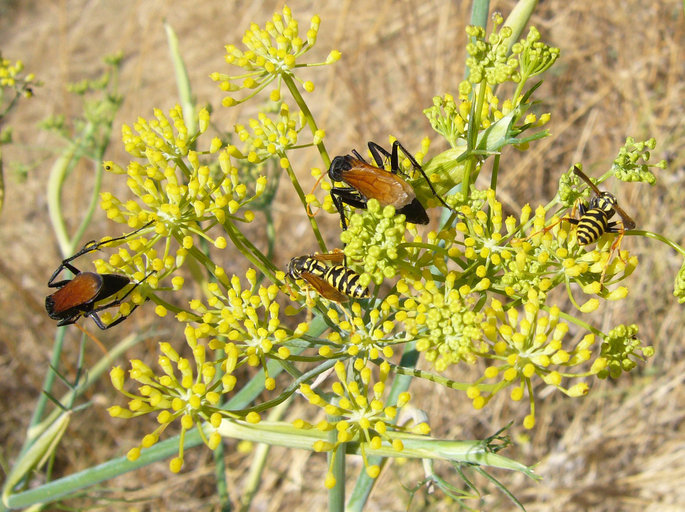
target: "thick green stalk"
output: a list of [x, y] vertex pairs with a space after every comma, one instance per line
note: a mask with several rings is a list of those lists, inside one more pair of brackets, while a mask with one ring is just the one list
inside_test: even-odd
[[165, 22], [164, 27], [167, 37], [167, 41], [174, 68], [179, 97], [185, 123], [189, 133], [194, 134], [198, 131], [197, 120], [195, 110], [195, 103], [192, 96], [192, 90], [187, 70], [181, 55], [177, 37], [173, 29], [169, 24]]

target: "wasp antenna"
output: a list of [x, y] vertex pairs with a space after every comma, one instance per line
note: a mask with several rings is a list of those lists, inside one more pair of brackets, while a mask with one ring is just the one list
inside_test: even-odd
[[596, 195], [600, 196], [601, 192], [598, 188], [584, 172], [576, 165], [574, 165], [573, 172], [587, 184], [593, 191]]
[[[316, 182], [313, 187], [309, 194], [309, 195], [313, 194], [316, 189], [325, 175], [323, 172]], [[307, 215], [312, 218], [317, 214], [320, 209], [315, 213], [312, 213], [309, 203], [306, 206]]]

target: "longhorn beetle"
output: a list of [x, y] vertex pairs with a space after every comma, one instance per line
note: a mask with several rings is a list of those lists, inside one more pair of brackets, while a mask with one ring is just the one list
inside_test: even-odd
[[[63, 260], [48, 281], [48, 287], [58, 290], [45, 298], [45, 304], [46, 310], [51, 319], [59, 320], [57, 325], [61, 326], [73, 324], [82, 316], [92, 318], [98, 327], [103, 330], [108, 329], [124, 321], [138, 306], [134, 305], [129, 313], [106, 325], [101, 320], [98, 313], [106, 309], [120, 305], [134, 290], [152, 274], [147, 274], [142, 281], [134, 284], [124, 295], [105, 304], [96, 306], [97, 303], [115, 295], [130, 283], [129, 277], [116, 274], [101, 274], [93, 272], [82, 272], [70, 262], [86, 254], [97, 250], [104, 245], [127, 238], [150, 225], [149, 223], [133, 232], [123, 236], [99, 242], [93, 240], [86, 243], [81, 250], [72, 256]], [[75, 275], [72, 279], [54, 281], [64, 268], [70, 271]]]

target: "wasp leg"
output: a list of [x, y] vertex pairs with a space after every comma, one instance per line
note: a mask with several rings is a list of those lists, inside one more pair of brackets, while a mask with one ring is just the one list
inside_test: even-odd
[[[316, 189], [323, 178], [327, 174], [323, 173], [322, 174], [318, 179], [310, 192], [310, 195], [312, 195]], [[318, 213], [318, 209], [316, 213], [312, 213], [309, 202], [308, 204], [307, 202], [306, 209], [307, 215], [311, 218], [313, 218]]]
[[[119, 318], [109, 324], [105, 324], [101, 319], [96, 311], [91, 312], [83, 316], [87, 316], [93, 320], [98, 327], [102, 330], [106, 330], [117, 325], [122, 322], [131, 315], [138, 305], [134, 305], [128, 314], [120, 316]], [[99, 307], [97, 311], [99, 311]]]
[[[56, 282], [52, 282], [52, 279], [56, 278], [56, 273], [48, 283], [48, 287], [55, 288], [60, 288], [64, 286], [69, 283], [72, 279], [68, 279]], [[75, 275], [79, 273], [81, 273], [74, 267], [69, 265], [69, 267], [64, 266], [66, 267], [62, 267], [58, 270], [62, 270], [63, 268], [67, 268]]]
[[97, 243], [93, 240], [86, 243], [86, 245], [76, 254], [62, 261], [59, 266], [51, 276], [47, 284], [48, 287], [60, 287], [65, 285], [70, 280], [65, 280], [55, 283], [54, 281], [61, 272], [62, 270], [66, 269], [70, 271], [75, 275], [80, 273], [80, 270], [74, 266], [69, 262], [87, 253], [97, 249], [92, 248], [88, 248], [88, 244], [93, 244]]
[[414, 169], [419, 171], [425, 180], [434, 196], [441, 202], [444, 207], [453, 212], [456, 213], [435, 190], [430, 180], [424, 171], [421, 166], [399, 141], [396, 140], [393, 144], [391, 159], [392, 167], [399, 170], [398, 153], [398, 149], [402, 150], [403, 154], [409, 159]]
[[336, 208], [340, 215], [341, 219], [342, 229], [347, 230], [347, 222], [345, 217], [343, 203], [356, 208], [367, 209], [367, 200], [355, 189], [351, 187], [344, 188], [335, 187], [331, 189], [330, 194]]
[[614, 241], [611, 246], [609, 257], [607, 261], [607, 265], [603, 271], [600, 280], [600, 284], [603, 284], [607, 268], [614, 254], [614, 253], [618, 252], [618, 257], [623, 263], [627, 265], [627, 263], [621, 255], [620, 251], [620, 247], [625, 231], [623, 227], [617, 228], [614, 225], [615, 230], [609, 231], [608, 229], [607, 232], [618, 233], [618, 235]]
[[[392, 154], [376, 143], [371, 141], [368, 143], [368, 147], [376, 164], [380, 168], [384, 168], [385, 161], [383, 157], [386, 159], [389, 159], [391, 163], [391, 172], [397, 173], [399, 169], [397, 154], [397, 150], [395, 149], [395, 145], [393, 144], [393, 152]], [[381, 153], [383, 156], [381, 158]]]
[[522, 239], [517, 240], [527, 240], [539, 234], [544, 234], [551, 230], [559, 224], [564, 221], [568, 222], [576, 226], [580, 220], [572, 217], [563, 217], [552, 224], [536, 232], [532, 233], [526, 237]]
[[64, 326], [74, 324], [75, 324], [78, 319], [81, 315], [77, 315], [67, 318], [66, 318], [57, 323], [57, 327]]
[[347, 267], [347, 261], [346, 256], [343, 250], [338, 248], [334, 248], [333, 250], [327, 253], [318, 253], [311, 255], [311, 257], [320, 261], [329, 261], [335, 264], [341, 265]]
[[[355, 149], [356, 150], [352, 150], [353, 155], [359, 160], [365, 163], [366, 163], [366, 161], [362, 155]], [[379, 165], [382, 167], [382, 164]]]

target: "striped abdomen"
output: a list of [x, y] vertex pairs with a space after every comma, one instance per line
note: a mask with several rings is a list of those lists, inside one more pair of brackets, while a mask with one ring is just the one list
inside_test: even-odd
[[370, 296], [369, 289], [359, 283], [360, 275], [345, 266], [339, 265], [335, 265], [326, 268], [325, 272], [320, 276], [331, 286], [344, 294], [354, 298], [366, 298]]
[[585, 212], [578, 221], [577, 232], [577, 240], [580, 245], [588, 245], [597, 241], [602, 235], [608, 231], [610, 214], [608, 216], [607, 211], [599, 208], [591, 208]]
[[[295, 279], [303, 279], [323, 297], [336, 302], [345, 302], [351, 298], [366, 298], [370, 296], [370, 291], [359, 283], [360, 275], [343, 265], [328, 266], [315, 256], [301, 256], [292, 259], [287, 268], [288, 275]], [[322, 257], [331, 255], [318, 255]]]

